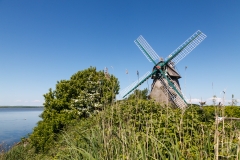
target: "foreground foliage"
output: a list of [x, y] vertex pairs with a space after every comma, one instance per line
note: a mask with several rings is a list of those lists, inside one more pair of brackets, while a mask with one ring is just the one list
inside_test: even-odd
[[73, 124], [66, 126], [64, 130], [58, 136], [58, 140], [53, 140], [50, 145], [48, 152], [41, 152], [37, 154], [31, 144], [24, 147], [20, 145], [11, 150], [5, 157], [9, 159], [17, 155], [23, 159], [215, 159], [219, 158], [234, 159], [239, 159], [240, 143], [240, 133], [239, 122], [233, 120], [221, 122], [215, 120], [215, 113], [222, 114], [223, 108], [226, 116], [230, 117], [234, 114], [239, 117], [236, 113], [240, 107], [228, 107], [222, 108], [211, 106], [200, 108], [196, 106], [191, 106], [185, 111], [157, 104], [151, 101], [141, 100], [127, 100], [105, 106], [105, 109], [101, 111], [96, 115], [85, 119], [77, 120]]
[[51, 147], [52, 143], [57, 140], [58, 134], [67, 124], [71, 124], [74, 120], [78, 120], [89, 117], [95, 114], [103, 109], [104, 105], [110, 104], [114, 100], [115, 96], [118, 92], [119, 88], [119, 82], [114, 76], [107, 74], [102, 71], [96, 71], [96, 68], [92, 67], [78, 72], [71, 77], [70, 80], [62, 80], [56, 84], [56, 90], [49, 89], [48, 93], [44, 94], [45, 101], [44, 106], [44, 111], [41, 116], [43, 120], [39, 122], [37, 127], [35, 127], [33, 132], [30, 137], [31, 143], [35, 148], [36, 152], [44, 152], [48, 151]]
[[223, 157], [231, 159], [236, 159], [239, 154], [239, 123], [235, 121], [225, 122], [225, 126], [223, 127], [222, 123], [216, 123], [215, 118], [209, 116], [209, 108], [203, 109], [203, 110], [198, 107], [190, 107], [184, 112], [178, 109], [173, 109], [169, 107], [163, 107], [150, 101], [139, 100], [125, 101], [110, 107], [104, 112], [95, 117], [90, 121], [95, 123], [89, 129], [88, 121], [81, 123], [80, 127], [76, 127], [70, 132], [66, 132], [64, 135], [64, 140], [62, 144], [66, 146], [58, 153], [57, 158], [62, 159], [133, 159], [213, 159], [217, 157]]

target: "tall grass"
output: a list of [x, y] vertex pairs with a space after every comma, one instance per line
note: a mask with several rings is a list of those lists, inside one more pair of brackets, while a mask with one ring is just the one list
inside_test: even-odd
[[75, 127], [64, 134], [62, 143], [64, 147], [61, 150], [56, 157], [59, 159], [217, 159], [221, 158], [234, 159], [239, 159], [239, 147], [240, 141], [239, 136], [240, 134], [238, 125], [235, 121], [225, 122], [224, 126], [220, 123], [213, 119], [208, 120], [204, 119], [204, 115], [203, 111], [195, 107], [190, 107], [184, 112], [178, 109], [174, 109], [166, 106], [164, 107], [153, 102], [137, 100], [133, 101], [125, 102], [114, 104], [102, 112], [98, 116], [91, 119], [92, 124], [90, 126], [87, 121], [79, 125], [79, 127]]
[[[202, 109], [198, 107], [190, 107], [184, 111], [150, 101], [135, 99], [136, 100], [121, 101], [114, 103], [113, 102], [97, 115], [77, 122], [73, 125], [68, 126], [59, 137], [59, 141], [54, 142], [52, 147], [48, 154], [38, 154], [34, 153], [34, 147], [21, 145], [18, 145], [8, 152], [0, 155], [0, 159], [70, 159], [106, 159], [110, 160], [115, 159], [192, 159], [240, 159], [240, 126], [239, 122], [231, 120], [222, 122], [213, 116], [209, 116], [207, 106]], [[220, 108], [216, 106], [214, 115], [222, 116], [224, 107]]]

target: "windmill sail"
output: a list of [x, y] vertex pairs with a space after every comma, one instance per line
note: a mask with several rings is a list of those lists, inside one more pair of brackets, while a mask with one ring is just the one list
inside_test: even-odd
[[[168, 98], [170, 102], [171, 102], [178, 107], [182, 109], [186, 108], [187, 107], [187, 103], [185, 101], [182, 97], [183, 97], [181, 92], [180, 89], [179, 89], [177, 84], [173, 81], [175, 88], [178, 92], [178, 93], [172, 88], [169, 86], [167, 80], [162, 78], [161, 76], [159, 79], [163, 87], [163, 92]], [[180, 92], [180, 96], [179, 94]]]
[[143, 36], [140, 35], [134, 42], [135, 42], [135, 43], [146, 57], [149, 61], [154, 63], [155, 64], [156, 64], [155, 61], [156, 60], [160, 58], [158, 55], [153, 49], [147, 42], [143, 37]]
[[123, 98], [135, 90], [139, 86], [152, 76], [153, 82], [151, 92], [149, 97], [157, 102], [164, 103], [169, 103], [175, 105], [180, 108], [183, 109], [187, 107], [187, 104], [181, 91], [180, 85], [178, 79], [182, 77], [176, 71], [174, 66], [180, 61], [196, 47], [206, 38], [206, 35], [200, 31], [197, 31], [164, 60], [162, 59], [157, 63], [154, 61], [160, 58], [157, 54], [142, 36], [140, 36], [134, 41], [135, 43], [143, 53], [149, 61], [154, 63], [154, 65], [152, 73], [148, 72], [145, 75], [122, 91], [120, 93], [123, 97]]
[[137, 80], [127, 87], [121, 91], [120, 90], [120, 94], [123, 98], [125, 97], [131, 93], [133, 91], [139, 86], [143, 83], [149, 78], [152, 77], [150, 76], [156, 72], [157, 71], [152, 72], [152, 74], [149, 70], [146, 74]]
[[174, 66], [179, 62], [195, 48], [207, 37], [205, 34], [198, 30], [197, 32], [196, 32], [188, 39], [174, 51], [166, 58], [167, 60], [166, 59], [167, 64], [169, 62]]

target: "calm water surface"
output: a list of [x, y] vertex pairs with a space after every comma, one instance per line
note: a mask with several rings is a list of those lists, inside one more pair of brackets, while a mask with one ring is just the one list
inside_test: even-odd
[[41, 120], [42, 119], [38, 116], [43, 112], [43, 108], [0, 108], [0, 144], [4, 144], [4, 147], [8, 147], [20, 141], [22, 137], [27, 137], [29, 133], [31, 133], [39, 120]]

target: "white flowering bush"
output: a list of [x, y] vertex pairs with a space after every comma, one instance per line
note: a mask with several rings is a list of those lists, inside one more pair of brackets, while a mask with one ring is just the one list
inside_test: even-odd
[[88, 69], [77, 73], [72, 76], [70, 80], [71, 95], [70, 106], [71, 109], [76, 109], [76, 113], [80, 116], [88, 117], [89, 116], [98, 112], [103, 109], [104, 105], [111, 103], [115, 98], [116, 94], [118, 93], [119, 87], [119, 83], [117, 79], [112, 75], [107, 74], [102, 71], [98, 72], [97, 73], [96, 68], [90, 68]]
[[45, 101], [44, 106], [44, 111], [41, 116], [42, 120], [34, 130], [33, 134], [30, 136], [32, 143], [36, 148], [37, 151], [47, 151], [51, 143], [55, 138], [57, 133], [63, 129], [65, 125], [75, 120], [81, 120], [82, 118], [86, 118], [93, 115], [97, 113], [101, 110], [103, 110], [103, 107], [109, 104], [115, 100], [116, 94], [118, 94], [119, 88], [119, 84], [118, 80], [114, 76], [104, 72], [105, 71], [97, 71], [95, 67], [92, 67], [76, 73], [68, 80], [62, 80], [57, 82], [55, 90], [50, 89], [48, 93], [44, 94]]

